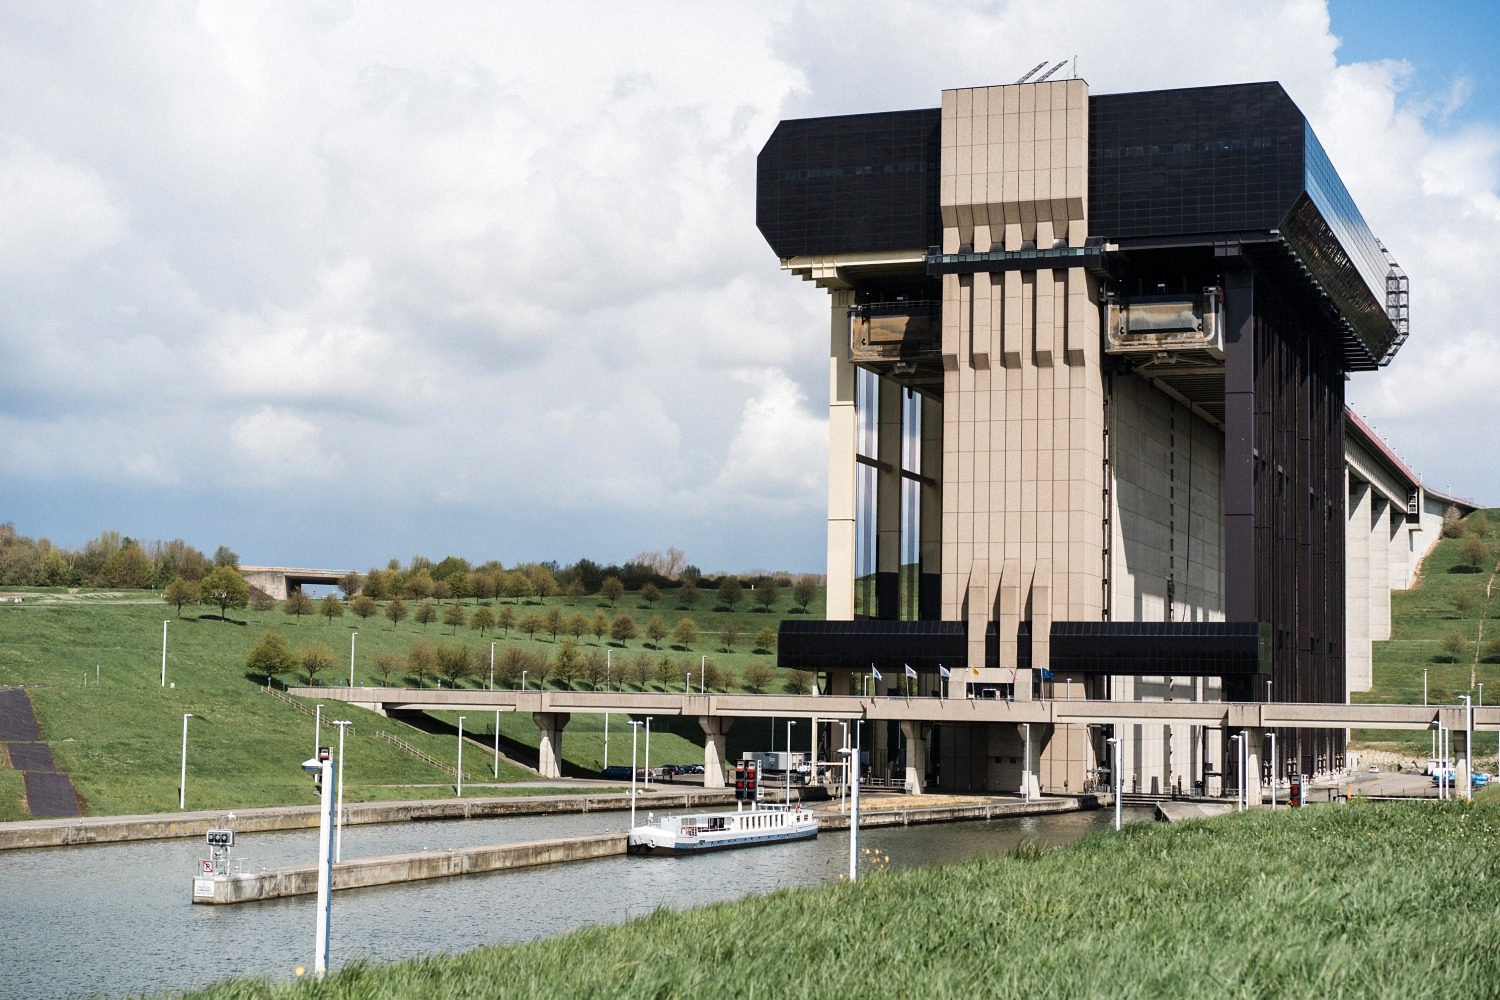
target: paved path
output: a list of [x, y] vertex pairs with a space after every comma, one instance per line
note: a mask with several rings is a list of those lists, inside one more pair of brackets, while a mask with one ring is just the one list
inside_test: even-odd
[[82, 815], [74, 788], [68, 775], [58, 770], [48, 745], [43, 741], [29, 695], [21, 689], [0, 689], [0, 756], [12, 769], [22, 772], [25, 787], [26, 809], [31, 816], [41, 818], [76, 817]]

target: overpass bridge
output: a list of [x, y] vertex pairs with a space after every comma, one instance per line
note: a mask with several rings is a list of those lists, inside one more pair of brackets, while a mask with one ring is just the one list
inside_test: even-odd
[[289, 592], [307, 585], [320, 585], [337, 586], [341, 578], [348, 574], [350, 570], [254, 566], [240, 566], [239, 570], [247, 585], [257, 588], [276, 600], [285, 600]]
[[[373, 687], [339, 688], [295, 687], [288, 692], [300, 697], [343, 702], [384, 714], [394, 711], [484, 713], [500, 711], [529, 713], [540, 732], [539, 771], [546, 777], [560, 776], [562, 732], [574, 713], [696, 718], [705, 735], [705, 787], [723, 787], [727, 732], [739, 718], [805, 719], [826, 722], [894, 722], [900, 725], [907, 747], [907, 787], [920, 792], [924, 780], [927, 745], [933, 724], [977, 724], [1037, 727], [1046, 733], [1059, 726], [1113, 726], [1118, 733], [1126, 726], [1180, 723], [1244, 735], [1253, 748], [1247, 770], [1253, 801], [1258, 801], [1260, 745], [1265, 733], [1276, 729], [1375, 729], [1428, 730], [1439, 725], [1455, 733], [1460, 744], [1468, 724], [1468, 709], [1451, 705], [1349, 704], [1061, 699], [1021, 701], [927, 697], [626, 692], [536, 691]], [[1500, 707], [1478, 707], [1473, 710], [1473, 731], [1500, 731]], [[1038, 762], [1028, 759], [1025, 781], [1034, 780]], [[816, 737], [809, 741], [816, 771]], [[1467, 771], [1468, 751], [1463, 748], [1462, 770]]]

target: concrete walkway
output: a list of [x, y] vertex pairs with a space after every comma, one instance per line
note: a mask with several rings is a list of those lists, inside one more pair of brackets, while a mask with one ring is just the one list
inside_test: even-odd
[[22, 772], [25, 791], [25, 808], [30, 815], [38, 817], [74, 817], [82, 815], [76, 793], [67, 774], [58, 770], [49, 746], [43, 741], [33, 707], [26, 691], [19, 689], [0, 689], [0, 764], [8, 760], [10, 768]]

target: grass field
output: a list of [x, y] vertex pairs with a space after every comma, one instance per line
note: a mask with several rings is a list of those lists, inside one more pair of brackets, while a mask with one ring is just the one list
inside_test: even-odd
[[[1478, 700], [1480, 683], [1490, 704], [1500, 702], [1500, 662], [1484, 655], [1485, 647], [1500, 634], [1500, 585], [1491, 566], [1474, 573], [1458, 559], [1459, 539], [1443, 539], [1423, 563], [1420, 577], [1413, 589], [1391, 593], [1392, 639], [1374, 644], [1374, 682], [1371, 691], [1353, 693], [1352, 702], [1422, 704], [1424, 670], [1427, 678], [1427, 697], [1429, 704], [1457, 705], [1457, 695], [1466, 694]], [[1354, 730], [1350, 745], [1388, 750], [1424, 760], [1430, 751], [1430, 735], [1421, 731]], [[1491, 732], [1475, 736], [1480, 765], [1493, 767], [1497, 736]], [[1443, 636], [1457, 630], [1466, 640], [1466, 650], [1455, 658], [1442, 648]], [[1485, 516], [1491, 525], [1500, 523], [1500, 512], [1489, 510]], [[1463, 600], [1465, 594], [1472, 607], [1460, 612], [1454, 602]], [[1485, 541], [1497, 548], [1493, 531]]]
[[277, 997], [337, 998], [600, 997], [1142, 997], [1261, 997], [1380, 998], [1492, 996], [1500, 962], [1490, 917], [1500, 905], [1500, 797], [1485, 801], [1314, 806], [1294, 811], [1259, 811], [1175, 825], [1142, 824], [1092, 836], [1067, 849], [1022, 848], [1012, 856], [941, 867], [878, 872], [854, 884], [788, 891], [682, 913], [665, 910], [623, 926], [587, 930], [554, 939], [381, 966], [355, 965], [319, 983], [234, 982], [186, 995], [207, 1000]]
[[[312, 788], [298, 766], [314, 749], [314, 719], [265, 694], [259, 679], [245, 672], [245, 654], [268, 630], [280, 633], [294, 650], [313, 642], [329, 647], [338, 666], [318, 679], [329, 684], [346, 683], [353, 631], [356, 685], [380, 683], [371, 670], [372, 655], [403, 655], [418, 636], [436, 645], [466, 642], [478, 650], [487, 672], [490, 642], [550, 652], [557, 648], [549, 635], [531, 639], [513, 630], [507, 638], [406, 621], [397, 628], [385, 619], [303, 617], [301, 623], [279, 611], [235, 610], [222, 622], [215, 610], [189, 604], [182, 613], [143, 592], [43, 592], [34, 601], [0, 605], [0, 685], [26, 685], [58, 765], [72, 776], [91, 816], [163, 811], [177, 808], [183, 713], [190, 713], [186, 804], [192, 809], [231, 808], [313, 802]], [[356, 802], [451, 795], [458, 740], [450, 735], [424, 733], [366, 711], [334, 704], [327, 710], [356, 722], [346, 741], [346, 799]], [[547, 599], [567, 611], [629, 611], [640, 623], [657, 613], [671, 626], [691, 615], [704, 634], [692, 649], [649, 649], [639, 640], [610, 645], [616, 662], [640, 652], [673, 657], [684, 672], [709, 654], [736, 686], [751, 661], [774, 663], [774, 657], [751, 652], [754, 633], [793, 612], [785, 596], [773, 612], [672, 609], [670, 596], [651, 608], [631, 593], [611, 609], [597, 598]], [[653, 763], [702, 762], [702, 735], [693, 719], [656, 719], [651, 748]], [[603, 716], [579, 716], [571, 720], [562, 743], [565, 761], [578, 770], [593, 770], [605, 761]], [[464, 756], [465, 795], [494, 794], [490, 755], [471, 745]], [[20, 775], [0, 768], [0, 819], [25, 819]], [[609, 762], [629, 763], [631, 731], [623, 714], [610, 717]], [[539, 737], [530, 717], [502, 713], [502, 735], [535, 749]], [[770, 727], [746, 724], [731, 731], [731, 748], [769, 749]], [[376, 737], [381, 732], [395, 735], [449, 766], [446, 774]], [[464, 731], [482, 740], [493, 731], [494, 715], [467, 718]], [[728, 623], [745, 635], [732, 652], [722, 652], [717, 632]], [[167, 690], [161, 687], [162, 621], [171, 619], [167, 629]], [[501, 761], [501, 782], [535, 776]], [[337, 731], [325, 725], [321, 742], [336, 743]], [[807, 614], [822, 616], [821, 594]], [[646, 689], [680, 689], [652, 680]], [[456, 726], [456, 716], [438, 719]]]

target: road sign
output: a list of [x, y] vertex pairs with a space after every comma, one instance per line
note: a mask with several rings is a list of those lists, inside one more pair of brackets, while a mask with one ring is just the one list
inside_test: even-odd
[[201, 872], [206, 875], [211, 875], [215, 874], [214, 862], [211, 860], [205, 859], [201, 861]]

